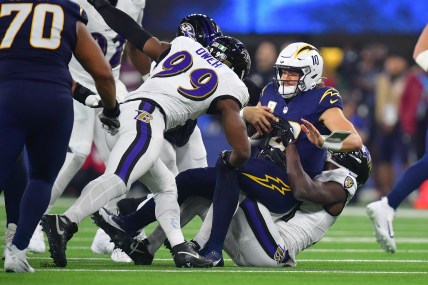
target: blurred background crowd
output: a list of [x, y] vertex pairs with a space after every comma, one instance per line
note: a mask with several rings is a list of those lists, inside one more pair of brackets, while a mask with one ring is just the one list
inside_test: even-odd
[[[391, 189], [398, 175], [410, 164], [422, 156], [425, 150], [425, 134], [428, 122], [428, 75], [418, 68], [412, 58], [413, 48], [421, 31], [428, 22], [428, 1], [416, 0], [410, 3], [394, 0], [380, 2], [372, 0], [346, 1], [325, 0], [322, 6], [317, 0], [235, 1], [210, 1], [215, 3], [199, 3], [200, 1], [181, 1], [178, 8], [175, 0], [147, 1], [144, 26], [160, 39], [168, 41], [174, 38], [177, 23], [185, 15], [191, 13], [205, 13], [218, 22], [224, 33], [236, 36], [244, 42], [251, 54], [252, 62], [250, 77], [260, 88], [271, 81], [274, 75], [273, 66], [279, 53], [287, 44], [297, 41], [305, 41], [318, 47], [324, 59], [324, 74], [326, 85], [335, 87], [340, 93], [344, 102], [344, 113], [355, 126], [372, 154], [374, 168], [371, 179], [353, 200], [354, 203], [365, 204], [387, 194]], [[198, 120], [208, 154], [208, 165], [214, 165], [218, 152], [228, 147], [217, 119], [212, 116], [205, 116]], [[88, 181], [102, 173], [104, 166], [94, 150], [82, 169], [68, 187], [68, 194], [78, 193]], [[129, 91], [136, 89], [144, 81], [125, 56], [121, 76]], [[417, 208], [428, 208], [428, 181], [407, 202]], [[175, 7], [168, 10], [164, 7]]]

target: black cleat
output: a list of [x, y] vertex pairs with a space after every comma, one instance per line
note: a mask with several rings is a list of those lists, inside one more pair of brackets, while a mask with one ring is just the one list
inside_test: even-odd
[[190, 268], [195, 267], [202, 268], [213, 267], [213, 262], [202, 256], [198, 254], [198, 252], [193, 249], [191, 242], [186, 241], [173, 247], [171, 251], [176, 265], [176, 267], [183, 267]]
[[125, 232], [110, 218], [113, 215], [107, 210], [103, 208], [99, 211], [103, 214], [101, 215], [98, 211], [92, 215], [92, 219], [96, 225], [105, 231], [110, 237], [115, 246], [121, 249], [133, 260], [135, 265], [151, 265], [153, 261], [154, 256], [150, 254], [147, 247], [148, 241], [147, 239], [142, 240], [142, 241], [134, 239]]
[[[200, 245], [194, 240], [192, 240], [194, 239], [190, 240], [190, 246], [197, 252], [199, 252], [201, 249]], [[173, 253], [171, 245], [168, 239], [165, 239], [164, 244], [165, 247], [169, 250], [172, 255], [173, 255]]]
[[212, 250], [205, 254], [201, 253], [205, 258], [211, 261], [212, 261], [213, 267], [224, 267], [224, 259], [222, 255], [216, 251]]
[[43, 230], [47, 235], [50, 249], [51, 257], [57, 267], [64, 267], [67, 265], [66, 250], [66, 245], [73, 235], [75, 233], [78, 231], [77, 224], [70, 221], [66, 216], [62, 215], [43, 215], [41, 221], [41, 223]]
[[132, 213], [136, 211], [140, 203], [147, 199], [147, 196], [143, 196], [145, 197], [137, 198], [126, 198], [122, 199], [117, 202], [117, 205], [120, 215], [127, 215]]

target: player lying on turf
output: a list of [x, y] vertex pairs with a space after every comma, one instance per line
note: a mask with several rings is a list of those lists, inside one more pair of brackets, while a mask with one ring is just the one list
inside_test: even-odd
[[[329, 153], [325, 163], [325, 170], [313, 180], [303, 171], [298, 153], [294, 144], [290, 144], [285, 148], [287, 176], [281, 166], [277, 166], [271, 161], [263, 158], [251, 160], [247, 164], [251, 163], [261, 168], [271, 163], [273, 166], [266, 168], [263, 175], [247, 172], [244, 168], [241, 172], [241, 179], [251, 177], [262, 186], [257, 190], [278, 191], [291, 192], [296, 200], [301, 201], [299, 206], [286, 215], [276, 213], [268, 209], [273, 207], [268, 201], [262, 202], [241, 195], [239, 207], [231, 223], [225, 242], [225, 250], [236, 264], [242, 266], [296, 266], [296, 254], [320, 240], [334, 223], [359, 186], [366, 182], [371, 172], [371, 157], [366, 147], [354, 152], [342, 153]], [[212, 167], [201, 169], [192, 169], [179, 174], [176, 178], [181, 209], [181, 221], [183, 226], [197, 214], [205, 220], [200, 231], [192, 241], [196, 249], [203, 247], [209, 237], [211, 220], [210, 206], [215, 186], [215, 171]], [[93, 215], [95, 222], [108, 233], [117, 246], [121, 247], [138, 265], [148, 265], [152, 263], [154, 254], [166, 238], [159, 226], [145, 241], [136, 241], [131, 238], [141, 226], [141, 220], [135, 218], [135, 214], [120, 216], [111, 215], [108, 211], [101, 209], [100, 214]], [[148, 219], [153, 216], [153, 199], [147, 199], [139, 212]], [[320, 135], [313, 125], [306, 123], [307, 131], [317, 136]], [[271, 173], [274, 167], [282, 169], [283, 176], [277, 176], [279, 172]], [[222, 259], [215, 266], [222, 266]], [[250, 183], [244, 186], [251, 187]]]

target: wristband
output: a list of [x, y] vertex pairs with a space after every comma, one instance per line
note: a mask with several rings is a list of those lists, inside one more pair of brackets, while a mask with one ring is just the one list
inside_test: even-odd
[[104, 107], [103, 112], [104, 115], [109, 118], [117, 118], [120, 114], [120, 110], [118, 102], [116, 100], [116, 104], [114, 108], [112, 109], [108, 109]]
[[328, 150], [330, 150], [334, 152], [340, 152], [342, 148], [343, 144], [343, 141], [329, 141], [325, 139], [329, 136], [322, 136], [324, 137], [324, 141], [321, 147], [322, 148]]

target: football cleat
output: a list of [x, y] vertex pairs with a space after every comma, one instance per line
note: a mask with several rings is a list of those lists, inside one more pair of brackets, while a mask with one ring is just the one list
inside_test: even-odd
[[66, 216], [62, 215], [44, 215], [41, 220], [41, 224], [43, 229], [47, 236], [50, 249], [49, 250], [53, 259], [54, 263], [57, 267], [65, 267], [67, 264], [66, 254], [65, 254], [67, 242], [70, 240], [74, 233], [78, 232], [77, 224], [69, 220]]
[[112, 261], [117, 262], [119, 262], [128, 263], [133, 261], [122, 249], [118, 248], [114, 248], [113, 253], [112, 251], [111, 257]]
[[224, 267], [224, 259], [222, 255], [216, 251], [212, 250], [205, 253], [201, 253], [204, 257], [212, 262], [213, 267]]
[[198, 268], [205, 268], [213, 266], [213, 262], [203, 256], [198, 254], [198, 252], [194, 250], [190, 242], [186, 241], [182, 243], [174, 246], [171, 250], [176, 267], [180, 267], [191, 268], [195, 267]]
[[387, 197], [383, 197], [380, 201], [376, 201], [371, 203], [367, 205], [367, 213], [373, 225], [375, 235], [378, 243], [380, 244], [381, 248], [390, 253], [396, 253], [396, 243], [394, 237], [393, 226], [392, 224], [395, 212], [393, 208], [389, 206]]
[[31, 267], [27, 261], [26, 250], [20, 250], [14, 245], [10, 243], [8, 243], [6, 247], [5, 256], [4, 268], [5, 272], [17, 272], [15, 273], [22, 272], [35, 272], [35, 270]]
[[93, 221], [101, 228], [110, 236], [112, 242], [125, 253], [133, 260], [135, 265], [151, 265], [154, 257], [152, 254], [150, 254], [147, 247], [148, 241], [147, 239], [142, 240], [137, 240], [132, 238], [117, 225], [110, 217], [114, 215], [104, 208], [103, 208], [98, 212], [94, 213], [92, 216]]
[[44, 239], [44, 235], [42, 230], [42, 226], [39, 224], [38, 224], [33, 234], [28, 247], [28, 250], [37, 253], [43, 253], [46, 251], [46, 247]]
[[13, 223], [9, 223], [6, 228], [4, 238], [5, 243], [5, 247], [2, 256], [3, 261], [5, 258], [6, 251], [7, 245], [11, 243], [15, 234], [17, 226], [17, 225]]
[[143, 196], [145, 197], [137, 198], [126, 198], [122, 199], [117, 202], [118, 212], [119, 210], [120, 215], [127, 215], [132, 213], [136, 211], [138, 207], [139, 204], [147, 199], [147, 196]]
[[96, 253], [97, 254], [112, 254], [114, 249], [114, 245], [115, 244], [110, 241], [110, 237], [100, 228], [98, 228], [98, 229], [92, 243], [91, 248], [92, 252]]

